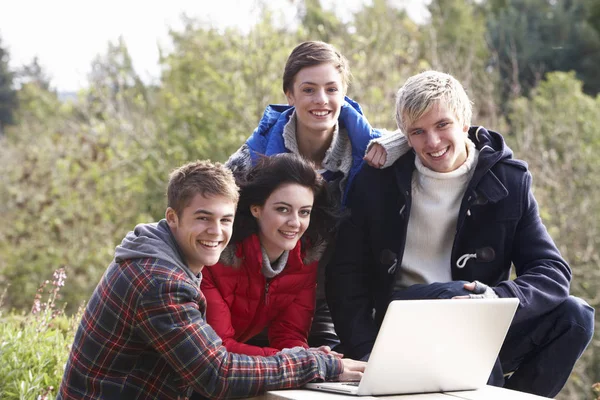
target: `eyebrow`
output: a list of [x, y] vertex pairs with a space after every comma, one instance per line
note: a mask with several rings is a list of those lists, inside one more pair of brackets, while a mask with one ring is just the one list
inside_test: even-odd
[[[318, 85], [317, 83], [309, 81], [304, 81], [299, 84], [301, 85], [305, 84], [312, 85]], [[332, 85], [336, 84], [337, 86], [338, 82], [335, 81], [325, 82], [324, 86]]]
[[[213, 216], [216, 214], [208, 210], [202, 209], [196, 209], [198, 210], [194, 211], [193, 215], [202, 214]], [[232, 217], [235, 215], [233, 214], [227, 214], [225, 215], [224, 215], [220, 218], [227, 217]]]
[[[275, 205], [285, 205], [291, 208], [293, 208], [293, 206], [292, 205], [288, 203], [283, 201], [279, 201], [279, 202], [272, 203]], [[312, 205], [305, 205], [300, 207], [300, 208], [304, 208], [311, 207], [312, 209]]]
[[[442, 122], [452, 122], [452, 119], [450, 118], [444, 117], [433, 123], [435, 124], [432, 125], [436, 125]], [[410, 126], [407, 128], [407, 132], [409, 132], [420, 129], [425, 129], [421, 126]]]

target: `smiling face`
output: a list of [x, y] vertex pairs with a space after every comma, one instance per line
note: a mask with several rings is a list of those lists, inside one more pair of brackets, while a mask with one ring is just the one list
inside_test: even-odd
[[314, 200], [314, 195], [311, 189], [297, 184], [283, 184], [273, 191], [262, 206], [252, 205], [249, 210], [257, 221], [259, 229], [258, 235], [261, 243], [271, 261], [277, 260], [285, 250], [292, 250], [309, 226], [311, 212]]
[[303, 68], [295, 76], [292, 90], [285, 92], [289, 105], [295, 106], [297, 118], [297, 135], [315, 135], [320, 137], [332, 134], [340, 113], [341, 107], [344, 101], [345, 89], [340, 72], [330, 62]]
[[468, 137], [468, 126], [460, 122], [453, 112], [449, 110], [443, 102], [438, 101], [433, 104], [423, 116], [406, 127], [406, 133], [409, 144], [414, 150], [423, 165], [436, 172], [451, 172], [460, 167], [467, 160], [467, 150], [466, 141]]
[[189, 203], [178, 216], [175, 210], [169, 207], [166, 212], [166, 219], [178, 245], [183, 253], [188, 266], [195, 274], [199, 273], [205, 265], [214, 265], [219, 259], [221, 253], [231, 238], [233, 224], [236, 205], [230, 198], [223, 196], [212, 196], [206, 197], [198, 193]]

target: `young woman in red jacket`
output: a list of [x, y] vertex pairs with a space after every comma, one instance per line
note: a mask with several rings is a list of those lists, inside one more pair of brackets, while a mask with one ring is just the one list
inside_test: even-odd
[[[324, 180], [308, 161], [291, 152], [262, 158], [248, 173], [244, 182], [240, 182], [241, 192], [235, 220], [232, 241], [222, 254], [218, 264], [204, 269], [201, 287], [207, 301], [207, 321], [221, 338], [228, 351], [241, 354], [270, 356], [285, 348], [308, 347], [307, 339], [314, 312], [318, 261], [324, 249], [328, 236], [334, 230], [337, 208], [328, 195]], [[266, 328], [269, 343], [262, 346], [245, 343]]]

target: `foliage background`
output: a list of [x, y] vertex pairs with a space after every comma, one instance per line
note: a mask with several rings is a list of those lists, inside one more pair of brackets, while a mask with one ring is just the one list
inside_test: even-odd
[[[572, 292], [597, 308], [600, 303], [599, 233], [600, 225], [600, 133], [600, 73], [600, 7], [595, 0], [432, 0], [428, 6], [431, 18], [418, 25], [390, 1], [374, 0], [344, 21], [317, 0], [295, 1], [297, 23], [281, 27], [278, 16], [264, 3], [261, 20], [248, 32], [218, 28], [188, 18], [183, 29], [171, 32], [173, 48], [161, 56], [162, 77], [156, 85], [145, 84], [133, 68], [125, 41], [111, 42], [90, 68], [89, 88], [80, 92], [75, 101], [61, 102], [36, 60], [15, 72], [7, 69], [8, 54], [0, 48], [0, 234], [0, 289], [7, 288], [3, 308], [14, 316], [29, 310], [39, 283], [47, 279], [53, 271], [64, 266], [70, 279], [61, 292], [67, 315], [73, 315], [81, 303], [89, 297], [124, 234], [137, 223], [159, 220], [164, 212], [164, 189], [169, 171], [192, 159], [226, 160], [253, 131], [266, 105], [286, 101], [281, 89], [281, 75], [286, 58], [295, 45], [304, 40], [324, 40], [336, 45], [349, 60], [354, 76], [348, 95], [359, 102], [373, 126], [394, 130], [393, 107], [395, 90], [411, 75], [431, 67], [452, 73], [464, 83], [476, 107], [474, 122], [501, 132], [516, 155], [529, 163], [544, 222], [574, 271]], [[592, 383], [600, 381], [600, 333], [596, 335], [558, 399], [593, 399]]]

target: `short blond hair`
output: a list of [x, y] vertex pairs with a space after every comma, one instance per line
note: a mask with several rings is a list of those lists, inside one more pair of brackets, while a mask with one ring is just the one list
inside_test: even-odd
[[200, 160], [188, 163], [178, 168], [171, 172], [167, 189], [167, 206], [173, 208], [179, 217], [183, 211], [197, 194], [201, 194], [206, 197], [215, 196], [222, 196], [237, 204], [239, 199], [239, 188], [236, 183], [232, 172], [222, 164], [217, 162], [214, 163], [208, 160]]
[[432, 106], [437, 102], [443, 102], [456, 116], [459, 122], [468, 126], [471, 124], [472, 110], [472, 103], [461, 83], [451, 75], [444, 73], [430, 70], [410, 77], [398, 91], [396, 95], [396, 121], [399, 128], [406, 133], [407, 127], [411, 125], [429, 111]]

